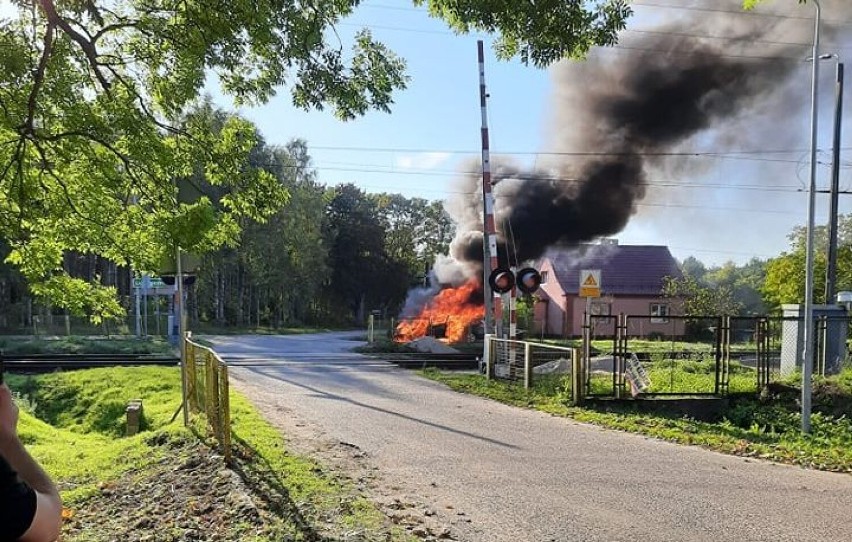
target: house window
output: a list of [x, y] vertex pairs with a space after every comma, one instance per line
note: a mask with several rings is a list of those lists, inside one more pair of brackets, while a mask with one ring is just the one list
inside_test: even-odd
[[611, 306], [609, 303], [601, 302], [592, 302], [590, 306], [590, 314], [600, 316], [607, 316], [611, 315]]
[[664, 303], [651, 303], [650, 306], [651, 323], [668, 323], [668, 317], [670, 314], [669, 309], [669, 305]]
[[541, 284], [546, 284], [548, 280], [548, 271], [541, 271], [540, 274], [541, 280]]

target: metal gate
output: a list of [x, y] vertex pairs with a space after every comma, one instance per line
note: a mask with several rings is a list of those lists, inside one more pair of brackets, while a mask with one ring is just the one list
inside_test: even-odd
[[644, 395], [722, 395], [728, 392], [730, 373], [730, 353], [725, 346], [730, 344], [730, 321], [721, 317], [638, 316], [623, 314], [619, 316], [585, 315], [583, 350], [586, 390], [587, 396], [622, 397]]

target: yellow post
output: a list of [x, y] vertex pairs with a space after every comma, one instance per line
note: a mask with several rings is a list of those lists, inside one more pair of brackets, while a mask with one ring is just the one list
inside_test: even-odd
[[572, 349], [572, 402], [573, 406], [578, 406], [582, 404], [584, 396], [584, 384], [585, 380], [583, 363], [581, 354], [579, 349]]
[[231, 450], [230, 410], [229, 401], [229, 386], [228, 367], [223, 363], [219, 365], [220, 369], [219, 380], [220, 389], [219, 398], [221, 413], [219, 420], [221, 429], [221, 443], [225, 460], [230, 463], [232, 457]]
[[192, 412], [199, 412], [199, 405], [197, 383], [196, 358], [196, 346], [192, 343], [187, 341], [186, 350], [186, 360], [185, 364], [188, 402], [188, 406]]
[[211, 427], [215, 428], [216, 408], [215, 399], [217, 385], [215, 371], [215, 359], [211, 351], [206, 350], [205, 361], [206, 380], [205, 399], [205, 408], [208, 421]]

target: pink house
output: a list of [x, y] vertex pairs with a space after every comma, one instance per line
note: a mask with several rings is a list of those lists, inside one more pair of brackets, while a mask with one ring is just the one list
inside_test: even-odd
[[674, 300], [661, 297], [664, 277], [683, 277], [679, 267], [666, 246], [620, 245], [612, 240], [599, 245], [588, 245], [568, 250], [551, 250], [539, 261], [538, 268], [542, 276], [542, 284], [536, 295], [539, 299], [535, 308], [535, 326], [537, 332], [552, 336], [573, 337], [582, 335], [583, 316], [587, 306], [587, 298], [579, 296], [581, 271], [586, 270], [600, 270], [601, 297], [591, 298], [590, 311], [593, 315], [616, 315], [647, 316], [636, 320], [629, 331], [631, 335], [649, 336], [657, 333], [667, 336], [681, 336], [684, 331], [684, 321], [668, 317], [682, 315], [681, 305]]

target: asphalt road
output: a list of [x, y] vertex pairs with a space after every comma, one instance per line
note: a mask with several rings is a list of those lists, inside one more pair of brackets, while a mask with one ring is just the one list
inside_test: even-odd
[[346, 352], [357, 344], [346, 333], [309, 336], [206, 337], [224, 357], [240, 367], [231, 370], [236, 382], [271, 417], [287, 412], [315, 427], [324, 436], [357, 446], [391, 487], [415, 494], [444, 515], [463, 514], [465, 521], [454, 526], [453, 535], [461, 540], [494, 542], [585, 541], [847, 541], [852, 540], [852, 477], [744, 459], [607, 430], [450, 391], [446, 387], [381, 362]]

